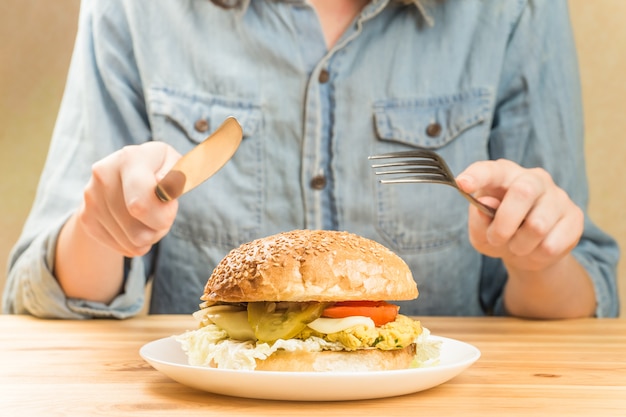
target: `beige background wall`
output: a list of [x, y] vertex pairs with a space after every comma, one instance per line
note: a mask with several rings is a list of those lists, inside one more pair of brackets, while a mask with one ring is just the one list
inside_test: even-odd
[[[7, 258], [10, 248], [17, 238], [32, 201], [60, 101], [75, 34], [79, 0], [1, 0], [0, 5], [0, 193], [2, 199], [0, 207], [0, 289], [4, 284]], [[622, 24], [626, 16], [626, 0], [569, 0], [579, 52], [584, 99], [588, 163], [591, 193], [591, 214], [598, 224], [618, 238], [622, 247], [626, 248], [626, 193], [622, 180], [626, 175], [626, 68], [626, 26]], [[626, 303], [626, 262], [620, 262], [621, 298]], [[626, 304], [621, 314], [626, 317]]]

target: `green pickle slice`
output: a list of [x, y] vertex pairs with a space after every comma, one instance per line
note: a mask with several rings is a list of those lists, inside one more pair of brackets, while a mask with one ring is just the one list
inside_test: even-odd
[[279, 339], [288, 339], [292, 338], [301, 332], [306, 326], [310, 322], [320, 317], [327, 304], [316, 302], [248, 302], [248, 321], [259, 341], [271, 343]]

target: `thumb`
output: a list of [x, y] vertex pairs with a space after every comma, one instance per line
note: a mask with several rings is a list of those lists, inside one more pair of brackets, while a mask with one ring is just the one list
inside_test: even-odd
[[465, 170], [456, 177], [456, 181], [459, 188], [463, 191], [467, 193], [472, 194], [476, 192], [477, 188], [477, 182], [475, 178], [469, 173]]
[[155, 172], [155, 178], [157, 182], [163, 179], [165, 176], [182, 156], [172, 147], [166, 144], [162, 144], [166, 146], [164, 146], [162, 157], [160, 165]]
[[[456, 181], [459, 188], [463, 191], [473, 196], [480, 201], [490, 207], [497, 209], [501, 202], [501, 196], [497, 187], [492, 188], [489, 183], [483, 184], [477, 179], [475, 174], [481, 174], [481, 168], [483, 176], [482, 179], [484, 180], [489, 171], [480, 166], [482, 164], [475, 163], [457, 176]], [[480, 211], [477, 208], [476, 211]]]
[[503, 159], [491, 160], [474, 162], [457, 176], [457, 182], [459, 186], [463, 191], [480, 196], [488, 195], [500, 199], [503, 197], [510, 184], [519, 173], [521, 169], [518, 165], [511, 161]]

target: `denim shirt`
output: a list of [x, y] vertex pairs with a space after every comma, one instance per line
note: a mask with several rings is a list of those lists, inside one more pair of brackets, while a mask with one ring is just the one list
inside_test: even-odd
[[[452, 187], [428, 184], [380, 185], [374, 176], [367, 155], [424, 148], [440, 152], [456, 175], [474, 161], [507, 158], [527, 167], [544, 167], [579, 206], [586, 210], [588, 194], [583, 147], [583, 129], [576, 54], [565, 0], [371, 1], [331, 50], [327, 48], [316, 12], [306, 1], [249, 0], [235, 10], [220, 9], [207, 0], [90, 0], [82, 4], [76, 44], [61, 109], [34, 206], [12, 255], [4, 302], [4, 311], [48, 317], [129, 317], [143, 307], [145, 282], [152, 278], [150, 313], [189, 313], [197, 309], [203, 287], [218, 261], [236, 246], [259, 237], [297, 228], [347, 230], [381, 242], [402, 257], [411, 268], [421, 294], [416, 300], [400, 303], [404, 314], [427, 315], [503, 314], [502, 291], [508, 277], [501, 261], [480, 255], [468, 242], [467, 203]], [[171, 230], [146, 256], [127, 260], [124, 292], [108, 305], [65, 297], [53, 275], [54, 246], [61, 226], [80, 203], [93, 163], [120, 148], [152, 140], [167, 142], [182, 154], [189, 151], [228, 116], [235, 116], [243, 125], [244, 139], [233, 159], [217, 174], [179, 200], [179, 212]], [[573, 253], [593, 279], [598, 303], [596, 316], [615, 316], [618, 311], [615, 271], [619, 253], [615, 241], [596, 227], [587, 216], [584, 233]]]

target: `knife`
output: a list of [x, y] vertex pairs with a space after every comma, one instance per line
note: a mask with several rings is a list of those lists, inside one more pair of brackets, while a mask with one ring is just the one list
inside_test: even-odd
[[243, 135], [242, 127], [234, 117], [228, 117], [216, 130], [193, 149], [179, 159], [167, 174], [157, 183], [155, 191], [157, 196], [161, 201], [166, 202], [176, 199], [185, 193], [199, 185], [221, 169], [234, 154], [240, 145]]

